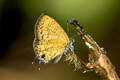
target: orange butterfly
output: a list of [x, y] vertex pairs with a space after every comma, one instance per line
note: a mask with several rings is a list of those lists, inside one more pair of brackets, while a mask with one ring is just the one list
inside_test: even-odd
[[62, 55], [67, 53], [68, 51], [69, 50], [74, 51], [74, 46], [73, 48], [72, 44], [74, 41], [74, 39], [72, 38], [69, 39], [66, 33], [62, 28], [54, 19], [49, 16], [45, 14], [42, 14], [38, 19], [36, 23], [34, 33], [35, 33], [35, 37], [33, 42], [33, 46], [36, 58], [39, 60], [39, 64], [40, 63], [42, 62], [47, 63], [52, 60], [55, 59], [54, 63], [55, 62], [56, 63], [61, 59]]

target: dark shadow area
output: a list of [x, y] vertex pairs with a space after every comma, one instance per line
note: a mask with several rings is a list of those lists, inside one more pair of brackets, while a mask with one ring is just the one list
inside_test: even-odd
[[22, 12], [17, 3], [17, 0], [6, 0], [3, 5], [1, 14], [0, 17], [1, 15], [0, 22], [0, 59], [4, 57], [6, 55], [8, 55], [4, 53], [6, 49], [7, 47], [8, 49], [8, 47], [13, 41], [14, 40], [18, 37], [20, 32], [20, 28], [22, 24], [24, 21], [23, 13]]

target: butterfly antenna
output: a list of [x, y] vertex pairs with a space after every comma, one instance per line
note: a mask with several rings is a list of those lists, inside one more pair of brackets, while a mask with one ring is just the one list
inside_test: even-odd
[[[67, 21], [67, 29], [68, 37], [70, 32], [69, 29], [69, 24]], [[66, 20], [68, 21], [68, 19]]]

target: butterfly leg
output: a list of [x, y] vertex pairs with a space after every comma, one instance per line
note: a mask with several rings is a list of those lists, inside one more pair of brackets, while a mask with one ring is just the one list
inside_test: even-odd
[[73, 43], [75, 42], [74, 38], [70, 38], [70, 42], [71, 40], [70, 45], [70, 49], [73, 53], [74, 52], [74, 48]]

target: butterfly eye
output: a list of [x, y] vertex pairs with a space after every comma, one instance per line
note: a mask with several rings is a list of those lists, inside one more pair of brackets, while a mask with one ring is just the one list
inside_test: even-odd
[[41, 58], [44, 58], [45, 56], [45, 54], [43, 54], [42, 53]]

